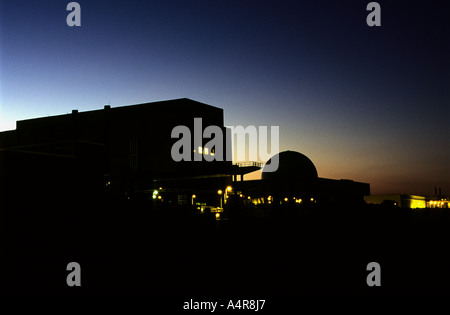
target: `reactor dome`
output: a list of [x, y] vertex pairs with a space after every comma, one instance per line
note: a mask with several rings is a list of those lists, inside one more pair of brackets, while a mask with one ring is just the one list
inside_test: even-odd
[[271, 172], [267, 171], [267, 165], [262, 169], [262, 179], [264, 180], [273, 186], [285, 190], [304, 190], [302, 191], [313, 189], [318, 179], [318, 173], [312, 161], [306, 156], [298, 152], [292, 151], [283, 151], [274, 156], [265, 164], [270, 164], [275, 157], [278, 156], [278, 170]]

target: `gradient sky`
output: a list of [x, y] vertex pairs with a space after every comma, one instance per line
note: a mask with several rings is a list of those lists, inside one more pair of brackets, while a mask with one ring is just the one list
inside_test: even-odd
[[381, 1], [381, 27], [368, 27], [366, 23], [368, 1], [191, 1], [78, 1], [81, 6], [81, 27], [69, 27], [66, 23], [66, 5], [71, 1], [0, 1], [0, 130], [15, 129], [15, 120], [68, 113], [73, 109], [86, 110], [98, 109], [109, 103], [111, 107], [185, 97], [223, 108], [226, 125], [280, 125], [280, 150], [298, 150], [314, 161], [320, 177], [351, 179], [370, 183], [372, 193], [401, 193], [432, 194], [436, 185], [450, 195], [450, 84], [449, 1]]

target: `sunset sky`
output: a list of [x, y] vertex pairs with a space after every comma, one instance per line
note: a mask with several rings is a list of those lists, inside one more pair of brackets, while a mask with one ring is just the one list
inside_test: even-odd
[[69, 27], [66, 23], [68, 1], [6, 1], [0, 0], [0, 130], [14, 129], [16, 120], [69, 113], [75, 108], [81, 111], [98, 109], [109, 103], [112, 107], [185, 97], [223, 108], [226, 125], [280, 126], [280, 150], [296, 150], [308, 156], [315, 164], [320, 177], [351, 179], [370, 183], [372, 193], [398, 193], [433, 194], [435, 186], [442, 187], [443, 193], [450, 194], [450, 37], [449, 16], [449, 1], [377, 1], [381, 6], [381, 27], [369, 27], [366, 23], [368, 1], [230, 1], [78, 1], [81, 7], [81, 27]]

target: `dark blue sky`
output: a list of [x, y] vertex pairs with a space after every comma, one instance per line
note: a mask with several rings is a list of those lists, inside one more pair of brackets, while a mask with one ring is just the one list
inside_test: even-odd
[[66, 6], [70, 1], [19, 1], [1, 1], [0, 130], [15, 129], [15, 120], [66, 113], [77, 107], [80, 111], [100, 108], [107, 103], [116, 106], [185, 97], [224, 108], [226, 125], [280, 125], [280, 150], [298, 150], [312, 159], [321, 177], [348, 178], [371, 183], [372, 193], [395, 192], [431, 194], [434, 186], [441, 186], [445, 192], [450, 193], [450, 116], [449, 1], [380, 1], [382, 26], [370, 28], [366, 23], [366, 1], [78, 1], [81, 6], [81, 27], [66, 26]]

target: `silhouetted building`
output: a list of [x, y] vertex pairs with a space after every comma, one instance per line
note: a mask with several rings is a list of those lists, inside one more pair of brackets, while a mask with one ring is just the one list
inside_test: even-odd
[[[226, 161], [226, 153], [231, 151], [231, 143], [227, 145], [226, 136], [223, 137], [224, 160], [204, 161], [205, 155], [213, 155], [216, 149], [203, 147], [210, 139], [203, 140], [200, 146], [194, 146], [194, 118], [202, 118], [202, 132], [208, 126], [218, 126], [224, 135], [230, 131], [224, 126], [222, 109], [188, 99], [173, 100], [112, 108], [108, 105], [101, 110], [82, 112], [75, 110], [70, 114], [17, 121], [17, 130], [0, 132], [0, 199], [16, 202], [26, 199], [31, 205], [37, 200], [44, 204], [62, 205], [75, 201], [81, 204], [104, 198], [126, 200], [142, 200], [151, 201], [155, 204], [186, 205], [196, 205], [203, 209], [207, 206], [223, 206], [231, 196], [242, 198], [246, 202], [276, 204], [294, 203], [299, 204], [317, 204], [348, 205], [363, 202], [363, 196], [371, 193], [369, 184], [351, 181], [320, 178], [314, 165], [305, 155], [292, 151], [278, 153], [279, 167], [275, 172], [264, 172], [260, 181], [243, 181], [243, 175], [261, 168], [262, 163], [243, 163], [236, 165]], [[179, 138], [172, 138], [172, 130], [178, 126], [185, 126], [191, 131], [189, 153], [191, 160], [176, 162], [172, 157], [172, 147]], [[203, 155], [201, 161], [195, 161], [194, 156]]]
[[[106, 106], [101, 110], [82, 112], [75, 110], [70, 114], [17, 121], [17, 130], [0, 132], [0, 185], [7, 188], [0, 197], [16, 200], [34, 190], [41, 194], [56, 195], [70, 188], [72, 198], [80, 198], [86, 195], [97, 195], [108, 194], [116, 197], [129, 199], [138, 198], [151, 199], [156, 188], [161, 193], [156, 201], [180, 204], [191, 204], [191, 196], [194, 190], [198, 197], [216, 201], [218, 189], [226, 187], [231, 169], [231, 162], [221, 161], [187, 161], [175, 162], [171, 156], [171, 147], [177, 139], [171, 138], [172, 129], [177, 126], [185, 126], [194, 132], [194, 118], [202, 118], [203, 129], [210, 125], [221, 127], [225, 134], [222, 109], [188, 99], [178, 99], [159, 102], [113, 108]], [[193, 148], [194, 141], [192, 133], [191, 159], [201, 148]], [[164, 200], [160, 197], [164, 191]]]
[[[262, 180], [241, 181], [235, 182], [237, 189], [241, 191], [242, 198], [246, 199], [256, 204], [287, 204], [310, 205], [314, 204], [329, 205], [347, 205], [360, 204], [364, 202], [364, 196], [370, 193], [370, 185], [367, 183], [362, 183], [349, 180], [337, 180], [318, 177], [316, 168], [311, 160], [303, 154], [293, 151], [285, 151], [278, 154], [279, 165], [277, 170], [273, 172], [267, 172], [262, 170]], [[272, 158], [268, 162], [269, 165]]]

